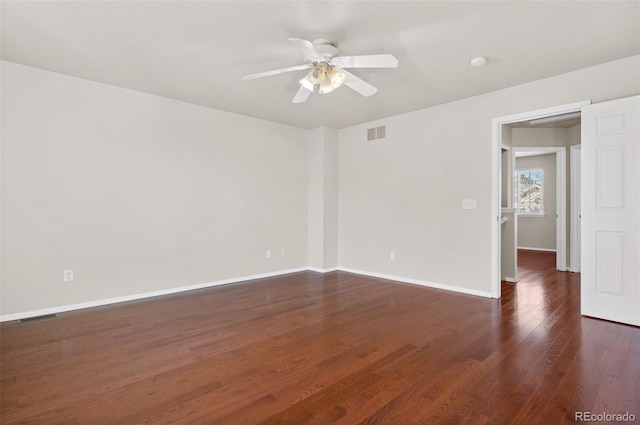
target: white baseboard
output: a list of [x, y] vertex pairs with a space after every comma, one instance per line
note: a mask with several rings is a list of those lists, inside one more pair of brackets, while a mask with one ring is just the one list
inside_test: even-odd
[[308, 268], [307, 266], [307, 270], [314, 272], [321, 273], [326, 273], [336, 271], [340, 270], [339, 269], [338, 267], [326, 268], [325, 269], [321, 268], [313, 267], [309, 266]]
[[355, 269], [338, 267], [323, 269], [312, 267], [297, 268], [241, 277], [199, 284], [124, 296], [48, 308], [4, 315], [0, 315], [0, 322], [5, 322], [46, 315], [54, 314], [100, 306], [155, 297], [234, 283], [239, 283], [262, 278], [272, 277], [304, 271], [323, 273], [335, 271], [343, 271], [356, 274], [412, 284], [454, 292], [490, 298], [492, 297], [491, 293], [454, 286], [383, 274], [364, 271]]
[[503, 279], [502, 280], [513, 283], [517, 283], [517, 279], [516, 279], [512, 277], [506, 277]]
[[54, 314], [100, 306], [155, 297], [211, 287], [248, 281], [258, 279], [283, 275], [298, 272], [307, 271], [307, 267], [297, 268], [241, 277], [187, 286], [173, 288], [124, 296], [98, 300], [31, 311], [17, 313], [4, 315], [0, 315], [0, 322], [12, 321], [32, 317]]
[[535, 248], [533, 247], [524, 247], [518, 246], [517, 249], [528, 250], [533, 251], [552, 252], [556, 252], [556, 249]]
[[471, 289], [443, 284], [436, 283], [419, 280], [383, 274], [364, 271], [355, 269], [339, 267], [339, 270], [351, 273], [395, 281], [417, 285], [454, 292], [483, 297], [492, 298], [492, 294], [489, 292], [473, 290]]

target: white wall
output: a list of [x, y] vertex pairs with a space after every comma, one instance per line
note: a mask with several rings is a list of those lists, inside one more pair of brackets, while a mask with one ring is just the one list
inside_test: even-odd
[[567, 129], [568, 135], [567, 133], [568, 141], [568, 146], [572, 146], [577, 145], [581, 143], [581, 125], [579, 124], [574, 126]]
[[319, 269], [324, 269], [324, 179], [325, 175], [324, 158], [324, 128], [317, 128], [310, 131], [308, 136], [309, 140], [308, 146], [308, 263], [313, 267]]
[[568, 128], [512, 128], [512, 146], [517, 147], [564, 147], [568, 146]]
[[[10, 63], [2, 62], [2, 315], [83, 303], [298, 268], [307, 267], [307, 130], [211, 109]], [[62, 281], [64, 269], [74, 269], [76, 279], [69, 284]], [[265, 259], [266, 249], [272, 249], [273, 258]]]
[[[491, 122], [492, 118], [590, 99], [595, 103], [640, 93], [640, 56], [629, 58], [462, 100], [344, 129], [340, 132], [340, 265], [344, 268], [450, 287], [463, 291], [488, 295], [491, 291], [491, 222], [497, 218], [491, 216]], [[367, 143], [365, 136], [367, 127], [387, 125], [387, 139]], [[461, 210], [461, 199], [477, 199], [477, 210]], [[397, 251], [397, 260], [389, 260], [389, 250]]]
[[[489, 238], [487, 217], [490, 192], [490, 115], [486, 115], [484, 104], [460, 101], [390, 118], [385, 120], [341, 130], [340, 146], [340, 266], [350, 269], [480, 291], [489, 290], [484, 286], [489, 270], [488, 246]], [[386, 124], [386, 139], [366, 142], [366, 128]], [[478, 210], [460, 210], [461, 199], [477, 198]], [[396, 251], [396, 260], [390, 260], [390, 250]]]
[[338, 130], [324, 127], [320, 127], [309, 131], [309, 157], [308, 162], [309, 172], [308, 235], [308, 264], [311, 269], [317, 271], [324, 271], [336, 269], [338, 265]]

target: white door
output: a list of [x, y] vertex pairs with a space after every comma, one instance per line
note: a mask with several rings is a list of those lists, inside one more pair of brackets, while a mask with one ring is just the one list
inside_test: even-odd
[[581, 301], [582, 314], [608, 320], [640, 326], [640, 210], [639, 206], [640, 190], [640, 95], [628, 98], [582, 107], [582, 163], [581, 184], [582, 188]]

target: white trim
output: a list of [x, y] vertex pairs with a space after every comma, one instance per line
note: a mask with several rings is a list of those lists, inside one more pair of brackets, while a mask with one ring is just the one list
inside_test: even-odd
[[540, 248], [534, 247], [526, 247], [518, 246], [517, 249], [528, 250], [533, 251], [552, 252], [557, 252], [557, 250], [555, 249]]
[[580, 272], [580, 233], [576, 231], [580, 226], [580, 212], [581, 214], [579, 190], [580, 186], [581, 164], [581, 144], [570, 146], [570, 181], [571, 203], [570, 226], [570, 258], [568, 271], [576, 272]]
[[339, 270], [342, 271], [361, 275], [378, 278], [417, 285], [459, 293], [489, 298], [493, 297], [490, 292], [480, 291], [460, 287], [424, 281], [415, 279], [383, 274], [364, 271], [355, 269], [339, 267]]
[[306, 268], [308, 269], [306, 270], [319, 273], [326, 273], [336, 271], [340, 270], [339, 269], [338, 267], [326, 268], [325, 269], [321, 268], [313, 267], [310, 266]]
[[[505, 172], [508, 174], [506, 191], [507, 195], [507, 208], [509, 209], [513, 208], [513, 200], [511, 196], [513, 183], [512, 172], [514, 164], [512, 159], [511, 146], [501, 144], [500, 154], [501, 156], [501, 164], [502, 162], [502, 158], [503, 150], [508, 152], [508, 159], [507, 170], [501, 170], [501, 177], [503, 177]], [[500, 187], [501, 194], [504, 188]], [[502, 208], [503, 213], [506, 207], [502, 207]], [[502, 180], [501, 178], [500, 184], [502, 184]], [[500, 205], [502, 206], [502, 201]]]
[[518, 212], [518, 217], [525, 218], [543, 218], [547, 215], [544, 213], [522, 213]]
[[500, 185], [501, 157], [502, 133], [502, 125], [526, 120], [551, 116], [572, 112], [580, 111], [583, 106], [591, 104], [590, 100], [578, 102], [521, 113], [492, 118], [491, 168], [491, 213], [490, 217], [491, 227], [490, 245], [491, 253], [491, 259], [490, 284], [492, 297], [496, 298], [500, 298], [500, 234], [501, 230], [500, 221], [501, 198]]
[[503, 118], [493, 118], [492, 123], [491, 166], [491, 211], [490, 220], [491, 224], [490, 243], [491, 260], [490, 269], [490, 285], [492, 298], [500, 298], [501, 258], [500, 257], [501, 246], [500, 242], [501, 238], [501, 184], [502, 152], [501, 148], [502, 142], [502, 130]]
[[278, 271], [211, 282], [187, 286], [118, 297], [91, 301], [87, 302], [48, 308], [31, 311], [9, 314], [0, 316], [0, 322], [12, 321], [26, 318], [89, 308], [155, 297], [211, 287], [216, 286], [243, 282], [258, 279], [277, 276], [309, 270], [305, 267]]
[[518, 158], [522, 158], [526, 157], [544, 155], [549, 153], [547, 152], [542, 152], [537, 149], [532, 148], [536, 150], [529, 150], [522, 152], [518, 152], [516, 156]]
[[502, 280], [512, 283], [516, 283], [519, 281], [515, 278], [510, 277], [506, 277]]

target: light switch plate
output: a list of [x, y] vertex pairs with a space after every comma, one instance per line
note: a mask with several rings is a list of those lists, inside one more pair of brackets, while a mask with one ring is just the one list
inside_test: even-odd
[[462, 202], [462, 209], [477, 209], [477, 200], [475, 199], [463, 199]]

